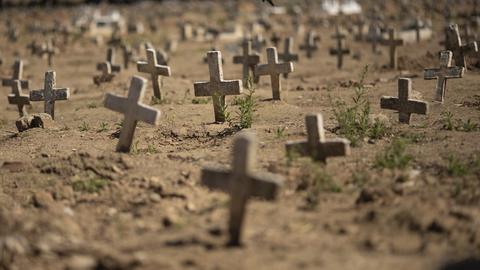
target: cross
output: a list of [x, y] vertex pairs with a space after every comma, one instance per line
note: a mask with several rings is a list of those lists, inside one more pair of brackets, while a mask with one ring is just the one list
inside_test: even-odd
[[54, 45], [52, 41], [53, 40], [48, 40], [46, 44], [42, 49], [41, 53], [43, 54], [41, 55], [47, 55], [48, 66], [51, 67], [52, 67], [53, 61], [53, 57], [56, 53], [57, 55], [58, 50]]
[[323, 116], [320, 114], [309, 114], [305, 117], [307, 132], [307, 140], [295, 142], [287, 142], [286, 147], [287, 154], [290, 156], [292, 155], [309, 156], [315, 161], [326, 163], [328, 157], [346, 156], [350, 154], [350, 140], [340, 138], [332, 139], [326, 139], [323, 123]]
[[283, 177], [268, 173], [263, 173], [255, 172], [254, 168], [257, 163], [256, 158], [257, 144], [254, 136], [246, 132], [241, 132], [235, 139], [233, 149], [233, 156], [232, 169], [230, 170], [215, 167], [202, 169], [201, 182], [204, 186], [230, 194], [229, 241], [229, 245], [233, 246], [237, 246], [241, 245], [241, 238], [247, 203], [250, 198], [259, 198], [265, 200], [272, 201], [276, 199], [278, 191], [284, 181]]
[[273, 100], [281, 100], [280, 94], [281, 90], [280, 74], [291, 73], [295, 70], [292, 62], [282, 63], [278, 63], [278, 56], [276, 47], [272, 47], [267, 49], [267, 64], [257, 65], [255, 69], [255, 76], [262, 76], [266, 75], [270, 76], [271, 80], [272, 92], [273, 96]]
[[330, 51], [330, 55], [336, 55], [337, 57], [337, 68], [340, 69], [343, 67], [343, 61], [344, 55], [350, 54], [350, 50], [349, 49], [344, 47], [344, 39], [346, 39], [346, 36], [342, 33], [341, 33], [339, 28], [337, 26], [336, 31], [336, 33], [331, 37], [337, 40], [337, 48], [331, 48]]
[[22, 117], [28, 114], [25, 107], [26, 105], [30, 105], [30, 100], [28, 95], [24, 95], [22, 92], [21, 82], [19, 80], [15, 80], [13, 83], [12, 88], [12, 94], [9, 94], [8, 97], [9, 104], [17, 105], [20, 117]]
[[100, 75], [94, 76], [94, 83], [97, 85], [99, 85], [104, 82], [109, 82], [116, 76], [112, 72], [111, 66], [109, 62], [104, 62], [100, 63], [96, 66], [99, 66], [102, 73]]
[[15, 60], [13, 67], [13, 73], [12, 78], [8, 79], [2, 79], [2, 86], [11, 87], [13, 93], [13, 88], [15, 85], [17, 80], [20, 81], [21, 87], [23, 89], [28, 89], [29, 87], [29, 82], [28, 80], [24, 80], [22, 79], [23, 75], [23, 61], [21, 60]]
[[138, 121], [142, 121], [152, 125], [158, 125], [160, 120], [161, 112], [158, 110], [149, 106], [142, 104], [146, 88], [147, 80], [138, 76], [134, 76], [131, 81], [128, 95], [126, 98], [107, 93], [104, 104], [105, 107], [116, 112], [124, 114], [124, 119], [122, 123], [122, 127], [120, 133], [120, 137], [116, 149], [117, 152], [122, 152], [126, 153], [130, 152], [136, 127]]
[[[298, 54], [293, 53], [294, 41], [293, 37], [288, 37], [290, 38], [286, 38], [285, 41], [284, 53], [280, 53], [278, 57], [281, 60], [284, 62], [297, 62], [299, 61], [299, 57]], [[285, 73], [283, 74], [284, 78], [288, 78], [288, 73]]]
[[390, 68], [393, 69], [397, 69], [397, 47], [399, 46], [403, 46], [404, 42], [403, 39], [395, 39], [396, 35], [396, 33], [395, 29], [391, 28], [388, 31], [389, 35], [389, 39], [382, 39], [381, 44], [385, 46], [389, 46], [390, 50]]
[[361, 18], [358, 18], [358, 19], [354, 21], [354, 25], [355, 25], [357, 30], [357, 34], [355, 38], [356, 38], [357, 41], [363, 41], [364, 39], [363, 33], [364, 33], [365, 20]]
[[305, 38], [305, 42], [304, 44], [300, 46], [300, 50], [302, 50], [306, 51], [307, 58], [311, 58], [313, 57], [313, 53], [318, 50], [318, 47], [316, 43], [316, 34], [314, 31], [310, 31], [306, 37]]
[[225, 122], [225, 114], [224, 110], [225, 106], [225, 95], [240, 95], [243, 90], [241, 80], [224, 80], [223, 77], [222, 56], [220, 51], [211, 51], [207, 53], [210, 77], [210, 82], [200, 82], [194, 83], [194, 88], [195, 96], [212, 96], [215, 117], [215, 121], [219, 123]]
[[424, 69], [424, 80], [430, 80], [437, 79], [436, 90], [436, 101], [443, 103], [445, 98], [446, 88], [448, 79], [462, 78], [464, 74], [466, 68], [458, 66], [452, 66], [452, 58], [453, 56], [451, 51], [442, 51], [440, 57], [440, 68]]
[[170, 67], [158, 64], [157, 60], [156, 51], [153, 49], [146, 49], [147, 57], [147, 62], [141, 61], [137, 62], [137, 68], [138, 72], [147, 73], [151, 75], [152, 84], [153, 84], [154, 95], [157, 99], [161, 100], [162, 98], [160, 88], [159, 80], [159, 76], [171, 76]]
[[[115, 51], [113, 47], [109, 47], [107, 50], [107, 54], [106, 61], [110, 63], [111, 67], [113, 73], [118, 73], [121, 71], [121, 67], [120, 65], [116, 65], [114, 64], [115, 60]], [[101, 70], [101, 68], [100, 64], [97, 64], [97, 70]]]
[[370, 38], [372, 43], [372, 52], [374, 53], [378, 53], [378, 43], [381, 39], [382, 37], [381, 28], [376, 24], [372, 24], [369, 31], [371, 36]]
[[271, 39], [269, 40], [271, 41], [273, 46], [276, 47], [278, 46], [278, 44], [281, 40], [281, 39], [277, 34], [275, 31], [272, 35]]
[[418, 44], [421, 40], [421, 29], [423, 26], [422, 22], [419, 18], [415, 18], [413, 26], [416, 33], [416, 41]]
[[463, 44], [459, 33], [459, 29], [457, 24], [453, 24], [446, 28], [446, 40], [445, 45], [447, 50], [451, 51], [455, 60], [455, 64], [458, 66], [463, 67], [467, 70], [466, 55], [470, 53], [477, 52], [478, 50], [477, 43], [473, 42], [468, 44]]
[[133, 54], [132, 50], [130, 46], [126, 44], [122, 44], [121, 49], [122, 47], [123, 57], [123, 61], [124, 69], [128, 69], [129, 65], [130, 62], [133, 56]]
[[386, 109], [395, 110], [399, 112], [399, 122], [408, 124], [410, 123], [411, 113], [427, 115], [428, 111], [428, 103], [420, 100], [410, 99], [411, 94], [412, 90], [412, 84], [411, 79], [405, 78], [399, 78], [398, 83], [398, 98], [396, 97], [385, 96], [381, 98], [380, 105], [382, 109]]
[[54, 120], [55, 102], [57, 100], [68, 100], [70, 95], [69, 88], [55, 88], [56, 82], [56, 73], [53, 71], [47, 71], [45, 74], [44, 89], [38, 90], [34, 90], [30, 91], [30, 101], [44, 101], [44, 112], [50, 115]]
[[[243, 55], [238, 55], [233, 57], [233, 63], [236, 64], [242, 64], [243, 68], [243, 75], [244, 85], [246, 85], [247, 81], [251, 74], [253, 75], [255, 67], [260, 61], [260, 56], [259, 54], [252, 51], [252, 42], [249, 40], [245, 39], [242, 44], [243, 51]], [[254, 82], [258, 82], [258, 78], [254, 78]]]

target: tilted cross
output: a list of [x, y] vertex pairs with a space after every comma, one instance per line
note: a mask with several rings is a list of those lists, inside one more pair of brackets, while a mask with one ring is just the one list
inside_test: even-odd
[[98, 63], [100, 64], [96, 65], [100, 67], [101, 74], [96, 76], [94, 76], [93, 80], [96, 85], [99, 85], [104, 82], [110, 82], [116, 76], [112, 72], [111, 66], [109, 62], [104, 62], [102, 63]]
[[426, 115], [428, 112], [428, 103], [420, 100], [410, 99], [411, 94], [412, 90], [412, 84], [411, 79], [405, 78], [399, 78], [398, 83], [398, 97], [394, 97], [386, 96], [382, 97], [380, 103], [382, 109], [394, 110], [399, 112], [399, 122], [409, 124], [410, 122], [411, 114], [421, 114]]
[[44, 89], [38, 90], [34, 90], [30, 91], [30, 100], [35, 102], [36, 101], [44, 101], [44, 112], [50, 115], [54, 120], [55, 118], [54, 114], [55, 110], [55, 102], [58, 100], [68, 100], [70, 95], [69, 88], [55, 88], [56, 82], [56, 73], [53, 71], [47, 71], [45, 74]]
[[442, 51], [440, 57], [440, 68], [424, 69], [424, 80], [432, 80], [437, 79], [436, 90], [436, 101], [443, 103], [445, 98], [447, 82], [448, 79], [462, 78], [465, 71], [465, 67], [456, 66], [452, 66], [452, 58], [453, 56], [451, 51]]
[[340, 69], [343, 67], [343, 61], [344, 55], [350, 54], [350, 50], [347, 48], [345, 48], [344, 41], [345, 38], [346, 40], [346, 36], [342, 33], [341, 32], [339, 28], [337, 26], [335, 34], [331, 37], [337, 40], [337, 48], [331, 48], [330, 51], [330, 55], [336, 55], [337, 57], [337, 68]]
[[138, 121], [142, 121], [152, 125], [158, 125], [160, 120], [161, 112], [158, 110], [149, 106], [142, 104], [142, 101], [145, 93], [147, 81], [141, 77], [137, 76], [134, 76], [131, 81], [130, 88], [129, 87], [128, 97], [125, 98], [108, 93], [105, 99], [104, 106], [111, 110], [124, 114], [124, 119], [122, 123], [122, 128], [121, 128], [119, 141], [116, 148], [117, 151], [126, 153], [130, 152], [136, 127]]
[[21, 87], [23, 89], [28, 89], [29, 87], [29, 81], [27, 80], [22, 79], [23, 75], [23, 61], [21, 60], [15, 60], [13, 67], [13, 73], [12, 78], [8, 79], [2, 79], [2, 85], [7, 87], [11, 87], [13, 93], [13, 88], [16, 83], [16, 81], [20, 81]]
[[446, 40], [445, 44], [446, 50], [452, 51], [456, 66], [465, 67], [463, 68], [467, 69], [466, 56], [468, 54], [478, 52], [477, 42], [473, 42], [468, 44], [463, 44], [459, 33], [459, 29], [457, 24], [453, 24], [446, 28]]
[[[278, 57], [281, 60], [284, 62], [297, 62], [299, 61], [299, 57], [298, 54], [293, 53], [294, 41], [293, 37], [289, 37], [285, 39], [284, 53], [280, 53]], [[285, 73], [283, 74], [284, 78], [288, 78], [288, 73]]]
[[194, 83], [194, 88], [195, 96], [212, 96], [215, 117], [215, 121], [219, 123], [225, 122], [225, 114], [224, 110], [225, 106], [225, 95], [240, 95], [243, 90], [241, 80], [224, 80], [222, 62], [221, 63], [222, 56], [220, 51], [209, 51], [207, 55], [210, 77], [210, 82], [200, 82]]
[[286, 147], [287, 154], [290, 156], [296, 155], [303, 156], [309, 156], [314, 160], [326, 163], [328, 157], [346, 156], [350, 154], [350, 140], [340, 138], [332, 139], [326, 139], [323, 123], [323, 118], [321, 114], [310, 114], [305, 117], [307, 132], [307, 141], [287, 142]]
[[275, 200], [278, 192], [283, 182], [283, 177], [268, 173], [258, 173], [254, 171], [255, 164], [257, 163], [256, 158], [257, 145], [254, 135], [244, 132], [235, 137], [233, 152], [233, 158], [232, 169], [228, 170], [220, 168], [206, 168], [202, 169], [201, 181], [204, 186], [230, 194], [229, 241], [229, 245], [234, 246], [239, 246], [241, 242], [242, 229], [245, 217], [246, 207], [248, 200], [253, 197], [271, 201]]
[[388, 31], [389, 35], [389, 39], [382, 39], [381, 44], [385, 46], [389, 46], [390, 52], [390, 64], [389, 64], [391, 69], [397, 69], [397, 47], [399, 46], [403, 46], [404, 42], [403, 39], [396, 39], [396, 33], [395, 29], [391, 28]]
[[137, 62], [137, 71], [144, 73], [150, 73], [153, 86], [154, 95], [157, 99], [161, 100], [162, 98], [159, 81], [159, 76], [171, 76], [170, 67], [157, 64], [157, 58], [156, 53], [154, 49], [147, 49], [147, 62], [141, 61]]
[[30, 100], [29, 95], [24, 95], [22, 92], [21, 82], [19, 80], [15, 80], [13, 83], [12, 88], [12, 94], [9, 94], [8, 97], [9, 104], [17, 105], [20, 117], [24, 116], [28, 114], [26, 110], [26, 105], [30, 105]]
[[270, 76], [272, 89], [273, 100], [281, 100], [281, 87], [280, 74], [290, 73], [294, 71], [294, 67], [292, 62], [283, 63], [279, 63], [278, 58], [277, 50], [275, 47], [267, 48], [267, 64], [257, 65], [255, 69], [255, 76], [263, 76], [267, 75]]
[[[260, 62], [260, 55], [257, 53], [252, 51], [252, 42], [246, 39], [245, 39], [242, 44], [243, 51], [243, 55], [238, 55], [233, 57], [233, 63], [236, 64], [242, 64], [243, 68], [243, 76], [244, 84], [246, 84], [247, 80], [250, 76], [251, 73], [253, 78], [253, 76], [254, 70], [256, 65]], [[254, 78], [254, 82], [258, 82], [258, 78]]]
[[302, 50], [306, 51], [306, 54], [307, 58], [312, 58], [315, 51], [316, 52], [318, 49], [318, 47], [316, 43], [316, 34], [314, 31], [310, 31], [306, 37], [305, 38], [305, 42], [304, 44], [300, 46], [300, 50]]

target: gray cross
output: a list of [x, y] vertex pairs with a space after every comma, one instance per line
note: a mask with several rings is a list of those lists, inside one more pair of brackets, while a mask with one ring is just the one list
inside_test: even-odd
[[124, 114], [124, 118], [120, 134], [119, 142], [118, 142], [116, 150], [119, 152], [123, 152], [127, 153], [130, 152], [131, 145], [133, 141], [134, 134], [136, 127], [138, 121], [142, 121], [152, 125], [158, 125], [160, 120], [161, 112], [154, 108], [148, 106], [141, 103], [145, 93], [147, 81], [141, 77], [137, 76], [133, 76], [131, 82], [127, 98], [121, 97], [108, 93], [105, 99], [104, 106], [111, 110]]
[[412, 84], [411, 79], [405, 78], [399, 78], [398, 83], [398, 98], [396, 97], [385, 96], [381, 98], [380, 104], [382, 109], [387, 109], [394, 110], [399, 112], [399, 122], [409, 124], [410, 122], [411, 114], [421, 114], [426, 115], [428, 112], [428, 103], [420, 100], [410, 99], [411, 94], [412, 90]]
[[53, 63], [53, 56], [58, 53], [58, 50], [54, 45], [52, 40], [48, 40], [45, 46], [43, 46], [41, 53], [41, 54], [45, 56], [46, 54], [47, 58], [48, 66], [51, 67], [52, 67]]
[[7, 87], [11, 87], [13, 93], [13, 88], [16, 83], [17, 80], [20, 81], [21, 87], [23, 89], [28, 89], [29, 87], [29, 82], [28, 80], [24, 80], [22, 79], [23, 75], [23, 61], [21, 60], [17, 60], [14, 62], [13, 69], [13, 73], [12, 78], [8, 79], [2, 79], [2, 85]]
[[30, 105], [30, 99], [28, 95], [24, 95], [22, 92], [21, 82], [19, 80], [15, 80], [13, 83], [12, 88], [12, 94], [9, 94], [8, 97], [9, 104], [17, 105], [20, 117], [22, 117], [28, 114], [25, 107], [26, 105]]
[[338, 138], [334, 139], [326, 139], [323, 124], [323, 118], [321, 114], [310, 114], [306, 116], [307, 140], [305, 141], [291, 142], [287, 142], [286, 147], [287, 154], [290, 156], [294, 155], [307, 156], [311, 157], [314, 160], [326, 163], [327, 158], [331, 157], [346, 156], [350, 154], [350, 140]]
[[[242, 44], [243, 51], [243, 55], [238, 55], [233, 57], [233, 63], [236, 64], [242, 64], [243, 68], [243, 73], [244, 85], [246, 85], [247, 81], [251, 74], [253, 75], [255, 67], [260, 61], [260, 55], [257, 53], [252, 51], [252, 42], [246, 39], [245, 39]], [[258, 78], [254, 78], [254, 82], [258, 82]]]
[[162, 99], [161, 90], [160, 92], [159, 76], [171, 76], [170, 67], [161, 65], [158, 64], [157, 59], [156, 53], [154, 49], [147, 49], [147, 62], [139, 61], [137, 64], [137, 71], [144, 73], [149, 73], [151, 77], [155, 97], [160, 100]]
[[395, 29], [391, 28], [388, 31], [389, 35], [389, 39], [382, 39], [381, 44], [385, 46], [388, 46], [390, 50], [390, 64], [389, 64], [391, 69], [397, 69], [397, 47], [399, 46], [403, 46], [404, 42], [403, 39], [395, 39], [396, 37], [396, 33]]
[[290, 73], [294, 71], [294, 67], [292, 62], [282, 63], [278, 63], [278, 56], [276, 47], [267, 48], [267, 64], [258, 65], [255, 69], [255, 76], [262, 76], [266, 75], [270, 76], [271, 80], [272, 91], [274, 100], [281, 100], [280, 94], [281, 92], [281, 87], [280, 74]]
[[451, 51], [455, 60], [455, 64], [458, 66], [463, 67], [467, 70], [466, 55], [477, 52], [478, 52], [477, 42], [473, 42], [468, 44], [463, 44], [459, 33], [459, 29], [457, 24], [453, 24], [446, 28], [446, 40], [445, 45], [447, 50]]
[[[285, 39], [284, 52], [285, 53], [281, 53], [278, 55], [279, 59], [283, 61], [284, 62], [297, 62], [299, 61], [299, 57], [298, 54], [293, 53], [294, 41], [293, 37], [289, 37]], [[288, 77], [288, 73], [284, 73], [283, 75], [286, 80]]]
[[[109, 62], [113, 73], [119, 73], [121, 70], [121, 66], [119, 65], [115, 65], [115, 51], [113, 47], [109, 47], [107, 50], [107, 54], [106, 61]], [[97, 66], [97, 70], [101, 71], [101, 67], [99, 63]]]
[[240, 95], [243, 90], [241, 80], [224, 80], [222, 62], [221, 63], [222, 56], [220, 51], [209, 51], [207, 55], [210, 77], [210, 82], [200, 82], [194, 83], [194, 88], [195, 96], [212, 96], [215, 117], [215, 121], [219, 123], [226, 122], [224, 110], [225, 104], [225, 95]]
[[54, 120], [55, 118], [54, 114], [55, 110], [55, 100], [68, 100], [70, 95], [69, 88], [55, 88], [56, 82], [56, 73], [53, 71], [47, 71], [45, 74], [44, 89], [38, 90], [34, 90], [30, 91], [30, 100], [35, 102], [36, 101], [44, 101], [44, 112], [50, 115]]
[[307, 58], [312, 58], [314, 53], [318, 50], [318, 47], [316, 43], [316, 33], [313, 31], [309, 31], [308, 35], [305, 38], [305, 43], [300, 46], [300, 50], [302, 50], [306, 51], [306, 54]]
[[346, 40], [346, 36], [342, 33], [341, 32], [339, 28], [337, 27], [334, 35], [332, 35], [332, 38], [336, 39], [337, 43], [337, 48], [331, 48], [330, 51], [330, 55], [336, 55], [337, 57], [337, 68], [340, 69], [343, 67], [343, 61], [344, 55], [350, 54], [350, 50], [347, 48], [345, 48], [344, 41], [345, 38]]
[[231, 170], [220, 168], [203, 168], [201, 177], [202, 185], [230, 194], [230, 208], [229, 231], [230, 239], [229, 244], [233, 246], [237, 246], [241, 244], [242, 229], [248, 200], [253, 197], [271, 201], [275, 200], [279, 189], [283, 182], [283, 177], [268, 173], [258, 173], [253, 170], [257, 162], [256, 157], [257, 144], [254, 136], [246, 132], [241, 132], [236, 138], [234, 142], [233, 153], [233, 162]]
[[437, 79], [436, 90], [436, 101], [443, 103], [445, 98], [447, 82], [448, 79], [462, 78], [466, 68], [457, 66], [452, 66], [452, 58], [453, 56], [451, 51], [442, 51], [440, 57], [440, 68], [424, 69], [424, 80], [432, 80]]

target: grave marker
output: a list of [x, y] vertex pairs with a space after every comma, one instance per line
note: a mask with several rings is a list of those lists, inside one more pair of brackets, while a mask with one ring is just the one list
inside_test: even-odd
[[[280, 53], [279, 56], [278, 56], [281, 61], [286, 62], [298, 62], [299, 60], [299, 56], [293, 52], [294, 42], [293, 36], [285, 39], [284, 53]], [[288, 73], [284, 73], [283, 75], [285, 79], [288, 78]]]
[[137, 71], [144, 73], [149, 73], [151, 77], [152, 83], [153, 85], [154, 95], [157, 99], [162, 100], [162, 96], [161, 94], [159, 80], [159, 76], [171, 76], [170, 67], [157, 64], [157, 58], [156, 53], [154, 49], [147, 49], [147, 62], [139, 61], [137, 64]]
[[337, 42], [337, 48], [331, 48], [330, 51], [330, 55], [336, 55], [337, 57], [337, 68], [340, 69], [343, 67], [343, 61], [344, 55], [350, 54], [350, 50], [347, 48], [345, 48], [344, 41], [346, 37], [340, 30], [337, 26], [335, 34], [331, 36], [334, 40], [335, 38]]
[[12, 89], [12, 94], [9, 94], [8, 97], [9, 104], [16, 105], [17, 105], [20, 117], [22, 117], [28, 114], [25, 106], [30, 104], [30, 100], [29, 95], [22, 94], [22, 90], [21, 83], [18, 79], [13, 82]]
[[246, 207], [247, 203], [250, 198], [259, 198], [265, 200], [271, 201], [275, 200], [279, 189], [283, 182], [283, 177], [268, 173], [258, 173], [254, 171], [255, 164], [257, 163], [256, 158], [257, 144], [253, 135], [244, 132], [236, 136], [233, 149], [233, 161], [231, 170], [216, 168], [203, 168], [201, 180], [204, 186], [230, 194], [229, 245], [238, 247], [241, 243], [242, 229], [245, 218]]
[[107, 93], [104, 104], [105, 107], [116, 112], [124, 114], [124, 118], [116, 151], [128, 153], [130, 151], [136, 127], [139, 120], [152, 125], [158, 125], [160, 120], [161, 113], [159, 110], [143, 104], [142, 102], [145, 93], [147, 81], [141, 77], [137, 76], [133, 76], [131, 82], [128, 94], [126, 98]]
[[[119, 65], [115, 65], [115, 50], [113, 47], [109, 47], [107, 50], [107, 54], [106, 61], [110, 64], [112, 72], [115, 73], [119, 73], [121, 70], [121, 66]], [[97, 66], [97, 70], [101, 71], [101, 67], [99, 63]]]
[[116, 76], [112, 72], [111, 66], [109, 62], [102, 62], [104, 63], [100, 63], [96, 66], [99, 66], [101, 71], [101, 74], [96, 76], [94, 76], [93, 80], [96, 85], [100, 85], [101, 83], [113, 81], [111, 80]]
[[246, 39], [245, 39], [242, 44], [243, 51], [243, 55], [238, 55], [233, 57], [233, 63], [236, 64], [242, 64], [243, 68], [243, 75], [244, 85], [246, 85], [247, 81], [247, 80], [251, 75], [255, 82], [258, 82], [258, 77], [254, 77], [254, 71], [255, 67], [260, 61], [260, 55], [257, 53], [252, 51], [252, 42]]
[[453, 55], [451, 51], [442, 51], [440, 57], [440, 68], [425, 69], [424, 74], [424, 80], [437, 80], [436, 89], [436, 101], [443, 103], [445, 98], [446, 92], [447, 80], [450, 79], [462, 78], [466, 68], [457, 66], [452, 66], [452, 59]]
[[47, 71], [45, 74], [44, 89], [38, 90], [34, 90], [30, 91], [30, 100], [34, 102], [39, 101], [44, 101], [44, 112], [50, 115], [54, 120], [55, 118], [54, 114], [55, 110], [55, 102], [58, 100], [68, 100], [70, 95], [69, 88], [55, 88], [56, 82], [56, 73], [53, 71]]
[[402, 39], [396, 39], [396, 33], [395, 29], [391, 28], [388, 31], [389, 35], [389, 39], [384, 39], [381, 41], [381, 45], [388, 46], [390, 50], [389, 56], [390, 54], [390, 63], [389, 65], [391, 69], [397, 69], [397, 47], [399, 46], [403, 46], [404, 43]]
[[446, 50], [452, 51], [456, 66], [464, 67], [466, 71], [467, 68], [466, 57], [467, 54], [478, 52], [477, 42], [473, 42], [468, 44], [463, 44], [459, 33], [459, 29], [457, 24], [453, 24], [446, 28], [446, 43], [445, 41]]
[[278, 63], [278, 58], [277, 49], [273, 47], [267, 49], [267, 64], [257, 65], [255, 69], [255, 75], [258, 76], [266, 76], [266, 75], [270, 76], [273, 96], [273, 100], [281, 100], [280, 94], [281, 92], [281, 87], [280, 74], [290, 73], [294, 71], [294, 67], [292, 62], [282, 63]]
[[382, 109], [394, 110], [399, 112], [399, 122], [409, 124], [410, 122], [411, 114], [421, 114], [426, 115], [428, 112], [428, 103], [420, 100], [410, 99], [411, 94], [412, 90], [412, 84], [411, 79], [405, 78], [400, 78], [398, 81], [398, 97], [394, 97], [386, 96], [382, 97], [380, 103]]
[[126, 44], [122, 44], [121, 49], [122, 47], [123, 61], [124, 68], [126, 71], [129, 67], [129, 64], [131, 60], [132, 62], [133, 52], [130, 46]]
[[316, 43], [316, 33], [313, 31], [309, 31], [308, 35], [305, 38], [305, 43], [300, 46], [300, 50], [302, 50], [306, 52], [307, 59], [308, 58], [312, 58], [314, 53], [318, 50], [318, 47]]
[[21, 87], [23, 89], [28, 89], [29, 87], [29, 82], [28, 80], [22, 79], [23, 75], [23, 61], [21, 60], [15, 60], [13, 67], [13, 73], [12, 78], [8, 79], [2, 79], [2, 86], [11, 87], [12, 89], [12, 94], [13, 92], [13, 88], [15, 85], [17, 80], [20, 81]]

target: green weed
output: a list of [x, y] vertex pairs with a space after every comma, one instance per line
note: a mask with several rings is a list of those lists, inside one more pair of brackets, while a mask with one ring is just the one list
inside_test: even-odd
[[81, 180], [73, 182], [72, 185], [73, 190], [79, 192], [96, 193], [100, 191], [106, 186], [108, 185], [108, 180], [99, 178], [95, 179]]
[[408, 141], [402, 138], [395, 138], [391, 144], [385, 149], [383, 153], [376, 156], [375, 165], [376, 168], [399, 169], [404, 169], [408, 167], [410, 163], [413, 158], [412, 156], [406, 153], [406, 148]]

